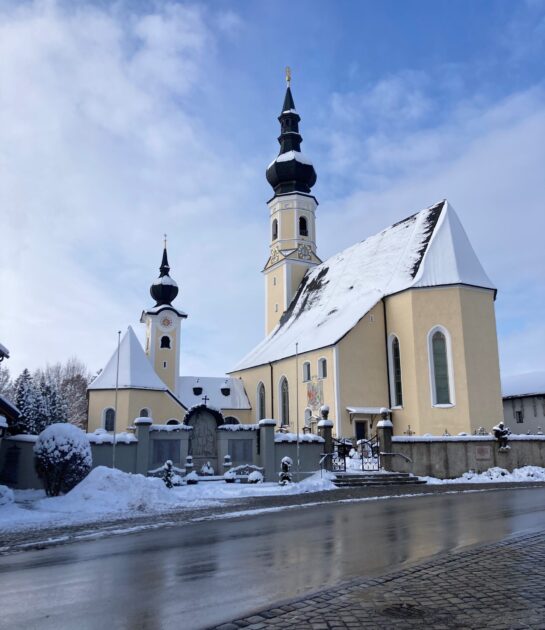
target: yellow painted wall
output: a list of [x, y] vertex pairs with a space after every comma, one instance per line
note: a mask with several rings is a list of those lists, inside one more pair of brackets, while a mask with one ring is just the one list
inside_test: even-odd
[[[124, 431], [140, 414], [141, 409], [146, 408], [150, 409], [150, 414], [155, 424], [163, 424], [173, 418], [182, 422], [185, 415], [183, 407], [168, 393], [159, 391], [132, 389], [120, 389], [118, 393], [117, 416], [119, 420], [116, 426], [116, 431]], [[103, 410], [109, 407], [115, 408], [115, 390], [89, 390], [89, 412], [88, 431], [92, 432], [98, 428], [103, 428]]]
[[[383, 303], [379, 302], [372, 310], [361, 319], [358, 323], [338, 344], [338, 371], [339, 403], [338, 407], [339, 421], [335, 426], [335, 431], [341, 436], [346, 437], [355, 436], [355, 428], [346, 409], [348, 406], [369, 407], [388, 407], [389, 403], [386, 366]], [[332, 412], [331, 419], [336, 420]]]
[[[318, 360], [323, 357], [327, 362], [327, 378], [320, 379], [323, 391], [323, 402], [333, 409], [335, 402], [333, 364], [333, 348], [325, 348], [316, 351], [300, 354], [296, 363], [296, 358], [292, 357], [272, 363], [273, 400], [271, 400], [271, 367], [266, 365], [231, 373], [232, 377], [239, 377], [243, 379], [246, 391], [252, 407], [251, 422], [257, 422], [258, 407], [257, 394], [257, 387], [260, 381], [265, 385], [267, 417], [277, 419], [277, 426], [280, 426], [280, 381], [283, 376], [287, 377], [289, 390], [290, 421], [289, 426], [290, 430], [295, 431], [297, 420], [297, 409], [299, 413], [299, 426], [301, 431], [304, 424], [305, 410], [308, 406], [307, 399], [307, 383], [303, 381], [303, 365], [307, 360], [311, 365], [311, 374], [314, 378], [318, 373]], [[319, 416], [319, 409], [314, 409], [314, 415]], [[298, 371], [298, 388], [296, 375]]]
[[[445, 430], [454, 435], [461, 432], [471, 432], [479, 426], [487, 426], [487, 421], [493, 424], [501, 417], [501, 405], [498, 352], [494, 311], [493, 291], [463, 287], [436, 287], [428, 289], [415, 289], [386, 298], [386, 308], [388, 333], [394, 333], [399, 337], [403, 392], [403, 408], [393, 411], [394, 432], [400, 435], [409, 427], [418, 434], [430, 433], [436, 435], [442, 434]], [[451, 337], [454, 404], [448, 407], [433, 406], [429, 366], [428, 333], [437, 324], [446, 328]]]
[[[175, 391], [176, 387], [177, 374], [178, 370], [178, 363], [176, 360], [176, 353], [179, 346], [179, 341], [177, 331], [175, 328], [171, 331], [163, 333], [157, 325], [155, 333], [155, 346], [154, 369], [157, 374], [169, 388], [171, 391]], [[171, 340], [171, 349], [161, 348], [161, 338], [164, 336], [169, 336]], [[167, 367], [163, 368], [166, 361]]]
[[[266, 326], [265, 333], [268, 335], [277, 324], [284, 310], [284, 301], [285, 271], [283, 265], [279, 265], [272, 270], [265, 272], [266, 290], [266, 300], [265, 304], [266, 308], [265, 316]], [[276, 284], [273, 280], [276, 279]]]

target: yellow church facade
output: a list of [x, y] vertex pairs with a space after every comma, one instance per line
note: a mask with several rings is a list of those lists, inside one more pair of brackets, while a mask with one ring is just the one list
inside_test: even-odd
[[89, 429], [113, 430], [112, 419], [115, 415], [115, 430], [122, 430], [143, 414], [159, 424], [182, 422], [189, 408], [202, 404], [219, 409], [234, 422], [253, 423], [271, 417], [287, 429], [315, 431], [322, 406], [328, 406], [336, 437], [363, 438], [373, 435], [382, 409], [389, 409], [395, 434], [472, 433], [482, 426], [488, 429], [503, 418], [494, 304], [497, 291], [484, 271], [452, 206], [445, 199], [412, 215], [322, 262], [316, 253], [318, 201], [311, 192], [317, 178], [312, 163], [300, 150], [299, 118], [289, 85], [280, 116], [280, 153], [267, 169], [267, 178], [275, 193], [269, 203], [269, 234], [268, 257], [263, 270], [265, 285], [265, 338], [226, 375], [215, 378], [179, 376], [183, 321], [188, 315], [171, 305], [179, 290], [169, 274], [166, 246], [159, 276], [150, 289], [156, 305], [143, 312], [141, 321], [146, 327], [146, 342], [144, 350], [130, 328], [106, 367], [89, 388]]

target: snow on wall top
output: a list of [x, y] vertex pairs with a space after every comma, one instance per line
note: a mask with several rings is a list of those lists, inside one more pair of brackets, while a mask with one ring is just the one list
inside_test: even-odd
[[[203, 404], [203, 397], [207, 397], [206, 406], [219, 409], [250, 409], [251, 407], [242, 382], [239, 378], [226, 377], [204, 377], [180, 376], [177, 382], [177, 394], [185, 407], [190, 408]], [[225, 389], [225, 394], [220, 390]]]
[[[120, 343], [119, 358], [119, 389], [146, 389], [164, 391], [168, 389], [165, 383], [158, 377], [143, 350], [131, 326], [129, 326]], [[101, 389], [115, 389], [116, 385], [117, 353], [116, 349], [105, 368], [89, 386], [88, 390]]]
[[494, 289], [476, 256], [461, 224], [452, 207], [444, 200], [335, 255], [307, 272], [294, 298], [275, 329], [234, 367], [234, 372], [295, 355], [295, 342], [299, 342], [299, 354], [332, 345], [342, 338], [364, 315], [384, 297], [415, 286], [420, 287], [462, 283]]
[[502, 397], [513, 397], [536, 394], [541, 395], [545, 395], [545, 371], [532, 372], [524, 373], [502, 377]]

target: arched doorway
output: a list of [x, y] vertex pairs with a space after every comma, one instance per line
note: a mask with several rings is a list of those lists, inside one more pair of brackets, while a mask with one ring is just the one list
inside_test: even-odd
[[219, 411], [206, 407], [206, 405], [200, 405], [191, 409], [184, 419], [184, 424], [193, 427], [189, 443], [189, 454], [193, 456], [194, 469], [198, 474], [203, 466], [208, 462], [218, 474], [217, 446], [217, 427], [224, 424], [224, 419], [222, 415]]

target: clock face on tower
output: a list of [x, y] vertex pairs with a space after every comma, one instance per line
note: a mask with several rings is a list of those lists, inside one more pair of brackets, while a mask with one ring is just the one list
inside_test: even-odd
[[173, 317], [169, 314], [164, 314], [160, 316], [159, 323], [160, 328], [165, 331], [170, 330], [173, 328], [174, 322]]

